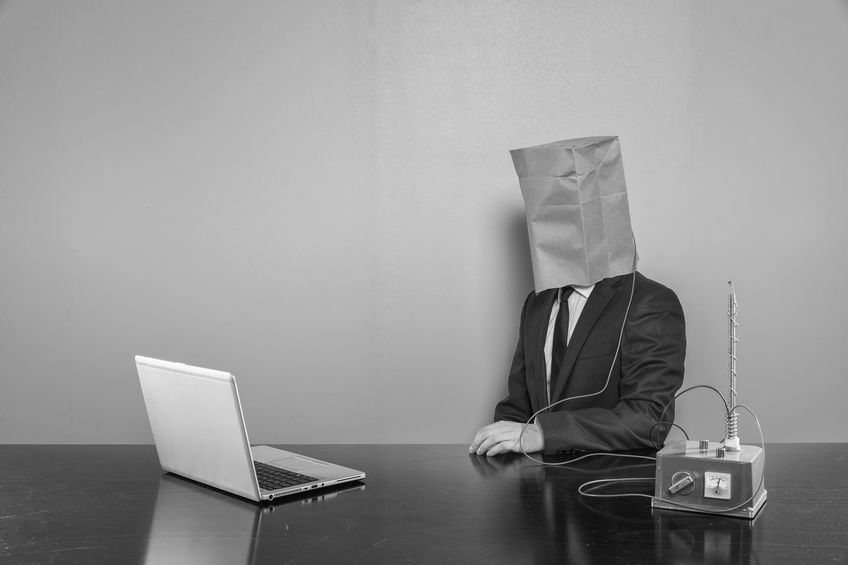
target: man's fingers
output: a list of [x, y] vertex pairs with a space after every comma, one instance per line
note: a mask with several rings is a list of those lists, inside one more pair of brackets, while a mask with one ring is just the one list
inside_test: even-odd
[[493, 428], [496, 424], [489, 424], [478, 431], [473, 440], [471, 444], [475, 451], [478, 445], [485, 440], [492, 432]]
[[515, 451], [516, 441], [510, 439], [503, 441], [499, 442], [494, 445], [486, 452], [486, 456], [493, 456], [498, 455], [504, 453]]
[[478, 447], [476, 451], [479, 454], [492, 455], [509, 451], [517, 451], [518, 439], [521, 431], [520, 427], [511, 426], [504, 429], [498, 429], [488, 436]]
[[478, 455], [482, 455], [487, 453], [493, 446], [500, 442], [498, 434], [493, 433], [484, 438], [484, 439], [477, 447], [475, 451]]
[[469, 452], [476, 452], [481, 455], [484, 451], [480, 451], [480, 446], [486, 441], [494, 435], [502, 433], [516, 423], [512, 422], [499, 421], [485, 426], [478, 431], [473, 440], [469, 449]]
[[489, 428], [491, 426], [487, 426], [478, 431], [474, 437], [469, 448], [470, 453], [476, 452], [481, 444], [489, 437], [490, 433]]
[[469, 453], [475, 453], [479, 455], [494, 455], [511, 451], [520, 452], [519, 439], [522, 435], [522, 431], [526, 426], [518, 422], [499, 421], [481, 428], [475, 436], [469, 449]]
[[476, 445], [474, 450], [478, 455], [482, 455], [486, 453], [489, 449], [500, 441], [499, 436], [499, 432], [496, 430], [490, 430]]

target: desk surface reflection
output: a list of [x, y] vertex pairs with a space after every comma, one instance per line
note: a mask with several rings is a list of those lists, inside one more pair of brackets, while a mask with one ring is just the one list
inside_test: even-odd
[[[755, 520], [651, 510], [647, 498], [588, 499], [577, 494], [578, 485], [598, 477], [653, 477], [652, 463], [599, 458], [563, 467], [543, 467], [520, 456], [489, 458], [468, 455], [463, 445], [356, 445], [288, 446], [296, 451], [367, 471], [367, 481], [262, 506], [160, 471], [152, 446], [0, 446], [0, 562], [23, 563], [314, 563], [746, 563], [848, 563], [848, 444], [776, 444], [767, 446], [766, 480], [770, 500]], [[624, 492], [651, 494], [653, 486], [649, 480], [634, 480], [614, 487]]]

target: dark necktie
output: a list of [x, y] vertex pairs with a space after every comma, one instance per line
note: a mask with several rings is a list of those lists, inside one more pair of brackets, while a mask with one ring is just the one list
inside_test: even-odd
[[553, 396], [554, 392], [565, 355], [569, 320], [568, 299], [574, 289], [571, 287], [563, 287], [561, 291], [560, 307], [556, 318], [553, 338], [550, 381], [550, 398], [551, 402], [555, 401]]

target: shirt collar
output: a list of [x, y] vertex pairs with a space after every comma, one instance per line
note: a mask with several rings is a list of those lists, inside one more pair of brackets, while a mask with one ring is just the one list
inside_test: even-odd
[[[594, 288], [595, 284], [587, 286], [570, 285], [574, 290], [576, 292], [581, 295], [584, 299], [588, 299]], [[558, 298], [560, 298], [562, 290], [560, 288], [558, 291]]]

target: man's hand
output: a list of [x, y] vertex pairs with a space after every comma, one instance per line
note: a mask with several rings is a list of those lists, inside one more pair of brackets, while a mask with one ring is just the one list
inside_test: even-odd
[[[475, 436], [469, 449], [469, 453], [491, 456], [511, 451], [516, 453], [541, 451], [544, 446], [542, 431], [538, 425], [507, 421], [499, 421], [480, 429]], [[519, 447], [519, 436], [521, 436], [521, 444]], [[524, 432], [522, 436], [522, 428], [524, 428]]]

